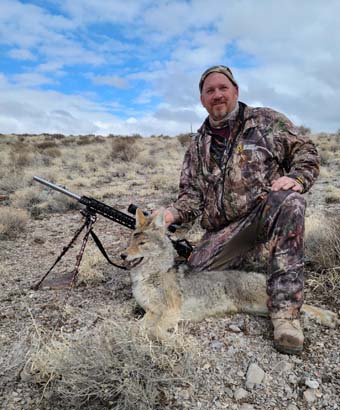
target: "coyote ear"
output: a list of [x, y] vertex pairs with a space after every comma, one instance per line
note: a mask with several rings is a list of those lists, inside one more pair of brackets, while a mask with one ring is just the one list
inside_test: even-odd
[[153, 225], [158, 228], [165, 227], [165, 210], [164, 208], [160, 208], [158, 213], [157, 214], [154, 218], [152, 222]]
[[143, 212], [140, 208], [137, 208], [136, 213], [136, 228], [141, 228], [146, 225], [147, 221], [147, 219]]

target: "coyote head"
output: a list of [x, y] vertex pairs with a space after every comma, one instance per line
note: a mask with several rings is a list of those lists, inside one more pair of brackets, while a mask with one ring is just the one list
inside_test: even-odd
[[164, 264], [166, 259], [171, 260], [171, 264], [173, 264], [175, 253], [171, 241], [166, 234], [167, 228], [164, 216], [164, 209], [161, 209], [157, 215], [153, 217], [145, 216], [141, 210], [137, 208], [136, 217], [136, 228], [131, 237], [129, 243], [129, 245], [122, 257], [129, 262], [132, 262], [129, 267], [134, 267], [143, 261], [151, 259], [156, 263], [162, 260]]

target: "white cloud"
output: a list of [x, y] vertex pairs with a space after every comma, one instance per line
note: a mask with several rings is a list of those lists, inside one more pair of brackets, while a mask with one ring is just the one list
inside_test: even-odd
[[125, 0], [124, 2], [120, 1], [107, 1], [87, 0], [65, 0], [59, 3], [63, 10], [69, 14], [75, 21], [79, 21], [83, 24], [90, 22], [112, 22], [116, 23], [125, 22], [133, 22], [136, 17], [142, 12], [143, 12], [145, 1]]
[[36, 73], [24, 73], [22, 74], [18, 74], [13, 76], [13, 80], [15, 81], [16, 86], [25, 87], [32, 87], [32, 88], [43, 85], [49, 84], [53, 84], [56, 82], [50, 78], [40, 74]]
[[47, 12], [43, 8], [30, 4], [24, 4], [14, 0], [2, 0], [0, 4], [0, 42], [4, 44], [15, 45], [24, 48], [39, 46], [39, 44], [53, 40], [57, 42], [59, 36], [55, 34], [60, 30], [72, 29], [73, 23], [69, 20], [61, 16], [57, 16]]
[[139, 133], [146, 136], [159, 133], [175, 135], [184, 131], [189, 131], [187, 122], [170, 119], [160, 119], [151, 113], [138, 117], [130, 117], [126, 119], [122, 119], [110, 113], [105, 107], [89, 98], [73, 95], [66, 95], [53, 91], [41, 91], [20, 87], [14, 87], [9, 84], [4, 76], [0, 76], [0, 133], [41, 133], [45, 132], [71, 134], [96, 134], [100, 135], [117, 134], [128, 135]]
[[[1, 131], [13, 127], [23, 130], [46, 127], [53, 132], [53, 127], [74, 133], [114, 131], [114, 126], [122, 133], [166, 133], [185, 132], [191, 122], [197, 127], [206, 114], [199, 106], [198, 82], [201, 72], [210, 65], [221, 63], [231, 66], [240, 85], [241, 99], [247, 103], [270, 106], [283, 112], [296, 121], [311, 127], [316, 131], [334, 131], [340, 128], [338, 109], [340, 105], [340, 56], [339, 52], [340, 26], [337, 21], [340, 10], [340, 3], [336, 0], [309, 0], [277, 2], [270, 0], [209, 0], [136, 1], [54, 0], [50, 2], [60, 13], [51, 13], [40, 1], [41, 7], [13, 0], [1, 0], [0, 5], [0, 43], [5, 46], [8, 54], [21, 66], [8, 77], [17, 81], [13, 91], [1, 95], [1, 104], [10, 114], [7, 119], [2, 112]], [[55, 92], [38, 90], [42, 86], [61, 87], [68, 74], [92, 80], [91, 96], [88, 89], [79, 89], [80, 97]], [[134, 101], [108, 101], [101, 97], [100, 85], [132, 89], [137, 83], [140, 88]], [[30, 108], [31, 119], [22, 107], [17, 115], [11, 104], [22, 103]], [[112, 114], [116, 109], [135, 119], [135, 123]], [[8, 87], [8, 79], [0, 74], [0, 87]], [[49, 99], [57, 98], [59, 102], [56, 107]], [[150, 108], [154, 100], [159, 105]], [[61, 110], [71, 115], [65, 117]]]
[[36, 58], [33, 53], [29, 50], [20, 48], [18, 48], [10, 50], [9, 54], [12, 58], [20, 60], [35, 60]]
[[119, 88], [123, 89], [128, 87], [128, 83], [126, 79], [115, 75], [104, 75], [100, 76], [98, 75], [88, 74], [88, 78], [90, 78], [93, 83], [99, 85], [107, 85], [115, 88]]

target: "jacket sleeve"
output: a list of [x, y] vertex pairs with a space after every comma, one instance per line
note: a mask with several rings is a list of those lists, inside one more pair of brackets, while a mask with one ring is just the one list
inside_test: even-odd
[[307, 192], [314, 183], [318, 176], [320, 171], [320, 159], [315, 144], [307, 137], [299, 135], [298, 128], [293, 125], [286, 117], [280, 114], [274, 119], [273, 131], [274, 129], [274, 143], [276, 150], [276, 154], [279, 162], [284, 169], [286, 173], [285, 175], [297, 180], [303, 187], [303, 193]]
[[176, 218], [176, 222], [184, 223], [193, 221], [195, 219], [202, 213], [203, 203], [203, 198], [199, 182], [201, 178], [199, 176], [200, 163], [198, 155], [196, 139], [195, 136], [187, 150], [183, 161], [179, 186], [179, 192], [177, 200], [172, 205], [169, 209], [172, 210]]

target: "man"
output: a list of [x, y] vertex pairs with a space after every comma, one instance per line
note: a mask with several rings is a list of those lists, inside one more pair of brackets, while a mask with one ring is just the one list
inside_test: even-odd
[[216, 270], [232, 268], [255, 268], [260, 270], [266, 250], [265, 262], [268, 275], [267, 283], [268, 307], [274, 328], [274, 343], [277, 349], [283, 353], [294, 354], [302, 352], [304, 337], [299, 321], [299, 313], [303, 300], [303, 244], [305, 201], [301, 194], [307, 192], [319, 174], [319, 158], [314, 144], [308, 139], [299, 135], [296, 127], [283, 115], [268, 108], [252, 108], [238, 101], [238, 85], [230, 69], [224, 66], [214, 66], [203, 72], [199, 85], [201, 102], [209, 115], [193, 139], [186, 153], [182, 168], [178, 198], [165, 214], [167, 224], [189, 222], [201, 215], [201, 225], [207, 231], [187, 262], [195, 270]]

